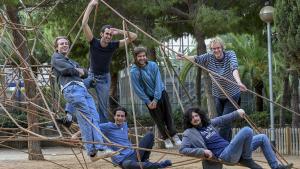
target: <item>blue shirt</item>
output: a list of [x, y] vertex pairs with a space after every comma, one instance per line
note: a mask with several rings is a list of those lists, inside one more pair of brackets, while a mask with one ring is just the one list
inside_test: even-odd
[[[195, 62], [220, 75], [231, 81], [236, 82], [233, 75], [233, 71], [237, 69], [238, 69], [238, 63], [235, 52], [233, 51], [224, 51], [223, 54], [223, 59], [217, 60], [213, 54], [208, 53], [201, 55], [195, 57]], [[238, 85], [234, 85], [231, 83], [214, 75], [213, 76], [219, 83], [226, 92], [231, 96], [233, 96], [241, 92]], [[213, 96], [220, 98], [227, 98], [225, 95], [213, 81], [212, 84], [212, 92]]]
[[131, 68], [130, 72], [133, 89], [140, 99], [144, 101], [144, 103], [149, 104], [151, 101], [149, 97], [153, 97], [156, 102], [161, 99], [162, 91], [165, 89], [161, 77], [158, 65], [154, 62], [150, 61], [148, 61], [146, 65], [143, 67], [138, 67], [137, 65], [133, 65]]
[[95, 38], [93, 38], [90, 42], [90, 68], [93, 74], [99, 75], [105, 73], [109, 73], [109, 68], [112, 58], [112, 56], [114, 52], [119, 46], [119, 41], [115, 41], [109, 42], [107, 47], [102, 47], [100, 44], [100, 40]]
[[219, 156], [223, 151], [229, 144], [229, 142], [222, 138], [218, 133], [212, 126], [207, 126], [209, 127], [204, 127], [198, 128], [198, 130], [203, 138], [206, 146], [216, 157], [220, 157]]
[[[122, 125], [116, 125], [115, 123], [109, 122], [107, 123], [101, 123], [100, 126], [101, 132], [113, 143], [118, 144], [123, 146], [127, 146], [131, 147], [132, 145], [128, 138], [128, 128], [127, 123], [123, 123]], [[112, 157], [112, 160], [114, 163], [119, 165], [120, 163], [124, 161], [124, 159], [128, 157], [134, 153], [134, 150], [129, 148], [126, 148], [122, 150], [121, 149], [120, 154], [119, 154]], [[119, 150], [121, 148], [114, 146], [110, 147], [115, 151]]]

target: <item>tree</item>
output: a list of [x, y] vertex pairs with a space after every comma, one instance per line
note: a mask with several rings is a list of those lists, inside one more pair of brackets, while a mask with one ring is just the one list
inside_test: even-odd
[[[19, 54], [16, 55], [20, 56], [18, 58], [21, 64], [20, 65], [23, 69], [22, 68], [23, 72], [22, 72], [24, 80], [25, 88], [25, 93], [28, 98], [29, 99], [33, 101], [31, 102], [36, 102], [35, 98], [37, 93], [36, 90], [36, 84], [31, 80], [32, 78], [30, 71], [31, 68], [25, 63], [34, 64], [34, 59], [33, 61], [32, 57], [29, 52], [28, 46], [24, 38], [26, 35], [25, 31], [16, 29], [12, 29], [12, 33], [14, 41], [13, 42], [14, 46], [16, 46], [16, 49]], [[31, 160], [43, 160], [44, 158], [41, 149], [40, 145], [40, 141], [33, 141], [31, 139], [28, 143], [29, 156], [27, 157]], [[6, 8], [6, 12], [9, 19], [11, 23], [21, 24], [21, 22], [19, 18], [19, 10], [17, 5], [7, 4]], [[36, 133], [39, 133], [39, 129], [37, 125], [33, 124], [38, 123], [38, 119], [36, 115], [28, 112], [27, 116], [28, 128], [32, 131]], [[26, 108], [29, 110], [34, 110], [36, 111], [35, 107], [31, 104], [28, 104]], [[12, 25], [14, 24], [11, 25], [12, 27], [21, 28], [17, 25]], [[31, 134], [28, 135], [31, 136]]]
[[[275, 4], [275, 10], [276, 8], [274, 20], [278, 39], [278, 44], [281, 54], [285, 58], [287, 63], [294, 63], [286, 66], [290, 69], [290, 73], [292, 81], [291, 85], [292, 91], [292, 97], [291, 104], [292, 108], [295, 112], [299, 112], [299, 90], [298, 92], [299, 84], [299, 80], [300, 50], [300, 29], [299, 25], [300, 21], [300, 2], [296, 0], [287, 0], [289, 1], [281, 0], [277, 0]], [[299, 118], [299, 114], [293, 113], [292, 120], [292, 127], [300, 127]]]

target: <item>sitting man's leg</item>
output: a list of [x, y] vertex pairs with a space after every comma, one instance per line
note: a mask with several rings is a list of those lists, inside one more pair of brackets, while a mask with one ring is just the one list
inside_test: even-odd
[[[166, 160], [158, 163], [150, 162], [148, 161], [151, 153], [151, 151], [139, 150], [139, 152], [138, 150], [141, 160], [140, 164], [138, 161], [137, 154], [134, 155], [136, 156], [132, 159], [128, 159], [123, 161], [122, 164], [122, 168], [125, 169], [140, 169], [140, 165], [145, 169], [152, 169], [165, 168], [172, 165], [171, 161], [170, 160]], [[152, 149], [154, 142], [154, 134], [149, 132], [142, 138], [139, 144], [140, 149], [141, 148]]]
[[261, 148], [264, 155], [269, 165], [272, 169], [288, 169], [292, 168], [292, 164], [284, 165], [279, 164], [276, 158], [276, 155], [272, 148], [271, 144], [268, 138], [265, 134], [257, 134], [259, 135], [255, 135], [252, 140], [252, 146], [251, 144], [252, 151], [254, 151], [259, 147]]
[[252, 169], [263, 169], [259, 165], [254, 162], [252, 158], [251, 143], [252, 141], [253, 133], [252, 129], [248, 127], [245, 127], [240, 130], [232, 140], [229, 145], [225, 148], [219, 157], [221, 159], [226, 162], [232, 163], [236, 163], [239, 162], [243, 165]]

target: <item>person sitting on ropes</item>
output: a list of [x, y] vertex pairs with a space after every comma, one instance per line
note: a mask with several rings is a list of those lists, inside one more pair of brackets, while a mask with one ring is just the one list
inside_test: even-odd
[[214, 118], [209, 120], [205, 112], [198, 108], [189, 108], [184, 115], [184, 130], [182, 144], [179, 150], [180, 153], [188, 156], [199, 157], [204, 157], [208, 159], [203, 161], [202, 165], [204, 169], [221, 169], [223, 164], [208, 160], [210, 159], [218, 159], [228, 163], [238, 163], [252, 169], [262, 169], [252, 158], [252, 151], [256, 150], [259, 146], [262, 150], [264, 155], [272, 169], [290, 169], [293, 164], [283, 165], [278, 163], [270, 142], [267, 136], [264, 134], [253, 135], [253, 130], [247, 126], [243, 128], [235, 135], [233, 139], [229, 142], [221, 137], [215, 127], [221, 126], [225, 123], [230, 123], [236, 119], [243, 118], [245, 114], [244, 109], [239, 109], [229, 114]]
[[[222, 87], [235, 102], [239, 103], [240, 99], [240, 92], [247, 90], [246, 86], [241, 82], [238, 70], [238, 63], [236, 55], [234, 51], [229, 50], [225, 50], [225, 46], [223, 40], [218, 37], [214, 37], [210, 42], [209, 46], [212, 52], [213, 53], [207, 53], [197, 56], [186, 56], [184, 57], [195, 62], [205, 67], [209, 70], [216, 73], [221, 76], [227, 79], [237, 83], [237, 85], [233, 85], [233, 84], [215, 75], [212, 75]], [[214, 98], [218, 115], [221, 116], [230, 113], [236, 109], [230, 101], [222, 91], [217, 85], [216, 83], [212, 82], [212, 94]], [[232, 137], [231, 123], [227, 123], [226, 125], [220, 127], [220, 134], [225, 140], [230, 141]], [[177, 59], [183, 59], [182, 55], [178, 54]]]
[[173, 146], [170, 137], [178, 147], [181, 143], [181, 141], [177, 134], [174, 124], [172, 116], [172, 111], [168, 96], [163, 83], [161, 77], [158, 65], [155, 62], [149, 61], [147, 59], [146, 53], [147, 51], [145, 47], [134, 47], [134, 63], [131, 68], [130, 72], [133, 88], [138, 97], [145, 103], [150, 113], [150, 114], [158, 128], [163, 138], [166, 148], [172, 148]]
[[[92, 97], [83, 83], [82, 80], [87, 73], [83, 68], [80, 68], [78, 63], [69, 58], [68, 54], [69, 50], [69, 42], [68, 38], [64, 36], [61, 36], [56, 38], [54, 42], [54, 46], [56, 50], [53, 55], [51, 59], [52, 70], [57, 79], [58, 83], [66, 101], [70, 104], [76, 109], [76, 116], [82, 136], [82, 140], [84, 141], [84, 145], [88, 155], [92, 161], [96, 161], [98, 157], [103, 157], [110, 156], [116, 153], [106, 146], [102, 146], [103, 140], [102, 135], [89, 123], [91, 123], [97, 127], [99, 127], [100, 120], [94, 101]], [[88, 143], [86, 142], [96, 142], [96, 144]]]
[[[138, 162], [138, 156], [136, 151], [130, 148], [126, 148], [121, 150], [118, 155], [112, 156], [113, 163], [120, 166], [124, 169], [140, 169], [140, 165], [144, 169], [152, 169], [165, 168], [172, 165], [171, 161], [167, 160], [160, 162], [149, 162], [149, 159], [151, 151], [139, 150], [138, 151], [140, 157], [141, 163]], [[119, 107], [113, 110], [114, 118], [114, 122], [102, 123], [100, 124], [100, 128], [104, 135], [108, 137], [111, 142], [118, 145], [131, 147], [132, 145], [128, 137], [128, 128], [126, 120], [127, 112], [125, 108]], [[152, 149], [154, 142], [154, 137], [153, 133], [149, 132], [139, 141], [139, 147], [141, 148]], [[112, 145], [112, 149], [116, 151], [120, 150], [121, 147], [113, 146]]]

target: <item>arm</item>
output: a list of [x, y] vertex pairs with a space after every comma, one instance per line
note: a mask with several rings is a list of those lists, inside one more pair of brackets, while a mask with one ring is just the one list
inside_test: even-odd
[[214, 118], [211, 120], [211, 123], [214, 127], [219, 126], [223, 126], [225, 124], [233, 122], [233, 121], [238, 119], [243, 118], [245, 113], [243, 109], [239, 109], [235, 111], [234, 111], [231, 113], [221, 116]]
[[241, 82], [238, 70], [236, 68], [233, 72], [233, 76], [239, 86], [241, 91], [246, 91], [247, 89], [247, 87]]
[[139, 76], [135, 73], [137, 72], [131, 71], [130, 73], [132, 85], [135, 92], [142, 101], [148, 105], [151, 102], [149, 98], [145, 93], [141, 85], [137, 76]]
[[87, 7], [82, 20], [82, 25], [83, 31], [89, 43], [93, 38], [93, 34], [88, 24], [89, 17], [92, 10], [93, 10], [94, 6], [98, 5], [98, 0], [91, 0]]
[[203, 148], [198, 147], [196, 148], [193, 147], [191, 142], [191, 138], [189, 138], [184, 132], [183, 136], [182, 141], [181, 147], [180, 145], [179, 153], [189, 156], [198, 157], [204, 157], [205, 155], [205, 149]]
[[[128, 44], [135, 40], [137, 38], [137, 34], [132, 32], [126, 31], [125, 30], [125, 34], [126, 38], [119, 41], [119, 47], [121, 47], [125, 46], [125, 41], [127, 45]], [[109, 28], [115, 33], [112, 33], [116, 35], [117, 34], [123, 35], [124, 33], [124, 31], [119, 29], [114, 28]]]
[[162, 92], [162, 82], [160, 72], [157, 64], [153, 64], [154, 68], [155, 80], [155, 86], [154, 97], [153, 101], [157, 103], [158, 101], [159, 100], [160, 100], [162, 94], [161, 90]]
[[247, 89], [247, 88], [241, 81], [238, 70], [238, 63], [236, 55], [234, 51], [228, 51], [229, 53], [230, 58], [231, 68], [233, 75], [233, 76], [235, 80], [239, 86], [241, 91], [246, 91]]
[[59, 72], [62, 76], [80, 76], [80, 74], [78, 70], [65, 59], [63, 57], [65, 56], [58, 56], [61, 55], [56, 53], [53, 55], [52, 62], [52, 67], [56, 69], [55, 70]]

